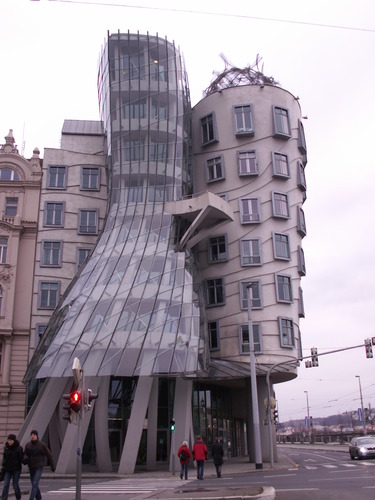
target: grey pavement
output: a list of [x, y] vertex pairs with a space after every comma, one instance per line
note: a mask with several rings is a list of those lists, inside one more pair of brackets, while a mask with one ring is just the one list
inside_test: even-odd
[[[144, 470], [139, 470], [134, 474], [100, 473], [90, 471], [83, 467], [82, 480], [91, 479], [95, 482], [128, 479], [133, 483], [138, 480], [141, 485], [143, 479], [149, 481], [150, 479], [165, 480], [164, 486], [170, 478], [170, 483], [167, 488], [163, 487], [151, 493], [133, 495], [134, 499], [143, 500], [161, 499], [166, 500], [172, 499], [177, 500], [218, 500], [222, 499], [239, 500], [252, 500], [256, 499], [273, 500], [277, 497], [274, 488], [254, 486], [238, 488], [218, 488], [217, 483], [214, 485], [202, 482], [197, 483], [195, 470], [191, 465], [189, 472], [188, 488], [186, 482], [179, 479], [179, 464], [176, 464], [175, 474], [165, 469], [148, 471]], [[237, 474], [255, 474], [269, 470], [285, 470], [298, 467], [283, 451], [283, 447], [308, 450], [328, 450], [338, 452], [348, 453], [348, 445], [328, 444], [284, 444], [278, 446], [278, 460], [271, 469], [270, 463], [263, 463], [263, 469], [256, 469], [254, 463], [250, 463], [246, 457], [225, 458], [224, 464], [222, 468], [222, 477], [232, 477]], [[216, 478], [216, 471], [212, 460], [208, 460], [205, 464], [205, 479]], [[74, 486], [75, 475], [58, 475], [51, 472], [46, 468], [43, 474], [43, 478], [71, 478]], [[46, 492], [41, 482], [43, 500], [56, 500], [56, 494]], [[75, 500], [75, 493], [57, 497], [66, 500]], [[192, 481], [195, 481], [195, 487], [191, 486]], [[26, 490], [22, 493], [26, 496]], [[117, 496], [111, 494], [112, 498]], [[81, 500], [85, 500], [83, 495]]]

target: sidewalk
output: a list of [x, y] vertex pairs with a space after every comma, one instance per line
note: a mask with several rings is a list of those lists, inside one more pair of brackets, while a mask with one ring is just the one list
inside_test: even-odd
[[[192, 480], [196, 480], [196, 470], [191, 466], [189, 470], [189, 482], [179, 481], [179, 464], [176, 464], [175, 474], [165, 469], [149, 471], [145, 470], [137, 470], [135, 474], [100, 473], [83, 469], [82, 478], [97, 481], [120, 479], [130, 479], [142, 481], [142, 479], [163, 478], [177, 480], [179, 486], [173, 489], [165, 489], [155, 492], [136, 496], [134, 500], [154, 500], [158, 499], [169, 500], [217, 500], [225, 499], [236, 500], [276, 500], [276, 493], [274, 488], [257, 486], [242, 488], [238, 487], [217, 489], [217, 482], [214, 487], [211, 482], [202, 481], [192, 486]], [[235, 475], [250, 474], [273, 470], [285, 470], [298, 467], [283, 451], [283, 447], [304, 450], [327, 450], [342, 453], [348, 453], [348, 445], [312, 444], [282, 444], [277, 447], [278, 461], [274, 463], [275, 467], [271, 468], [270, 463], [263, 463], [263, 469], [256, 469], [255, 464], [248, 461], [248, 457], [242, 457], [226, 458], [222, 468], [222, 477], [231, 477]], [[205, 479], [216, 478], [216, 469], [211, 459], [205, 463]], [[71, 477], [75, 479], [75, 475], [58, 475], [49, 471], [47, 467], [43, 473], [44, 478]], [[48, 500], [56, 500], [49, 493], [43, 493], [43, 499]], [[74, 500], [74, 496], [69, 497], [64, 494], [64, 500]]]

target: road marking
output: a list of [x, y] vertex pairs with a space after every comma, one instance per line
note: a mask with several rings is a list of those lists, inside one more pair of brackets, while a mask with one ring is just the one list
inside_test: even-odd
[[332, 469], [333, 468], [337, 468], [337, 465], [327, 464], [322, 464], [323, 467]]
[[310, 466], [306, 465], [305, 468], [311, 470], [317, 469], [319, 467], [315, 466]]

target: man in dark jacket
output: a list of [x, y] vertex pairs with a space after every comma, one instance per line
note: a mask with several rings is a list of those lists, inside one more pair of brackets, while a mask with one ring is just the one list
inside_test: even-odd
[[29, 500], [41, 500], [42, 497], [39, 488], [39, 484], [46, 458], [53, 472], [55, 469], [54, 460], [48, 447], [38, 439], [38, 432], [35, 430], [31, 430], [31, 441], [26, 444], [24, 452], [24, 463], [28, 465], [31, 482], [32, 486], [30, 494]]
[[193, 460], [196, 460], [197, 464], [197, 478], [201, 480], [205, 479], [204, 478], [204, 462], [208, 457], [207, 447], [200, 436], [198, 436], [196, 442], [193, 446], [193, 451], [192, 449], [193, 456]]
[[9, 434], [8, 437], [7, 442], [4, 449], [2, 465], [2, 473], [4, 478], [4, 482], [1, 500], [7, 500], [8, 496], [11, 479], [13, 479], [13, 487], [15, 494], [17, 500], [21, 499], [21, 493], [19, 485], [19, 480], [22, 468], [23, 454], [23, 448], [20, 446], [15, 434]]
[[220, 442], [220, 438], [216, 436], [215, 442], [212, 446], [211, 451], [218, 478], [222, 477], [221, 476], [221, 469], [223, 462], [224, 451], [222, 446]]

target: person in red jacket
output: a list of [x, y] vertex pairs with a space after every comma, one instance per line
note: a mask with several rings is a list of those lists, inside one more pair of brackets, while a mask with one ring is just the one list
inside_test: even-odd
[[188, 478], [188, 466], [189, 460], [191, 457], [191, 453], [188, 447], [188, 445], [187, 441], [183, 441], [183, 442], [181, 446], [178, 451], [177, 456], [179, 457], [181, 466], [180, 475], [181, 480], [185, 475], [185, 480], [189, 479]]
[[201, 480], [205, 479], [204, 478], [204, 461], [207, 460], [208, 456], [207, 447], [200, 436], [198, 436], [196, 442], [193, 447], [192, 454], [193, 452], [193, 460], [196, 460], [197, 464], [197, 478]]

